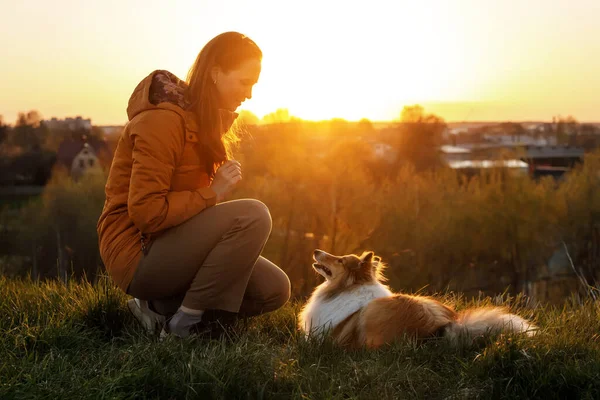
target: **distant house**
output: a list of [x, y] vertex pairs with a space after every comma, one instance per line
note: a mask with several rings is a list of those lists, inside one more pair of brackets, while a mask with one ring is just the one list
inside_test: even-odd
[[[582, 160], [585, 151], [582, 147], [570, 146], [540, 146], [506, 142], [492, 143], [471, 143], [458, 146], [444, 145], [439, 148], [440, 155], [447, 165], [454, 169], [463, 170], [477, 170], [501, 167], [522, 172], [528, 173], [533, 177], [539, 177], [549, 175], [559, 178], [567, 171]], [[501, 159], [502, 152], [508, 150], [515, 152], [520, 151], [520, 154], [516, 154], [518, 158], [509, 160]]]
[[77, 180], [86, 174], [95, 174], [102, 173], [105, 169], [109, 167], [111, 159], [111, 153], [108, 145], [105, 141], [92, 138], [88, 139], [85, 136], [79, 139], [66, 139], [61, 143], [57, 152], [57, 165], [66, 169], [74, 180]]

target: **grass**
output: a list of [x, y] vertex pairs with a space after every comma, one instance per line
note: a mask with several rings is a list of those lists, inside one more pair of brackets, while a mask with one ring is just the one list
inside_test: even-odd
[[141, 330], [126, 308], [126, 296], [105, 281], [96, 286], [83, 283], [64, 285], [56, 281], [37, 284], [27, 280], [14, 280], [0, 277], [0, 398], [5, 399], [233, 399], [237, 398], [314, 399], [422, 399], [535, 398], [554, 399], [577, 398], [587, 399], [600, 398], [600, 305], [591, 301], [577, 302], [572, 300], [562, 308], [543, 306], [528, 309], [523, 298], [482, 299], [467, 302], [459, 296], [449, 294], [443, 295], [458, 308], [475, 304], [502, 303], [528, 317], [532, 317], [543, 329], [537, 337], [504, 336], [489, 338], [475, 346], [452, 348], [442, 339], [419, 344], [406, 339], [377, 351], [345, 352], [328, 342], [304, 339], [295, 329], [295, 316], [300, 304], [292, 303], [277, 312], [252, 319], [223, 340], [192, 339], [160, 341]]

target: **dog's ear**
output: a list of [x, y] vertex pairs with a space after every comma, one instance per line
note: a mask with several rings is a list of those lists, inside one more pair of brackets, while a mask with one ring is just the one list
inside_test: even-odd
[[372, 251], [367, 251], [369, 252], [364, 252], [362, 256], [360, 258], [360, 265], [370, 264], [372, 262], [374, 254]]

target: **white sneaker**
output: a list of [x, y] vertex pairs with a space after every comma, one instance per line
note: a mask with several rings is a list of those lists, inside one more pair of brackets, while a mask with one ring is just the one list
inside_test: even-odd
[[184, 339], [191, 335], [198, 336], [202, 336], [211, 333], [214, 328], [202, 321], [202, 316], [196, 316], [187, 314], [182, 311], [178, 311], [177, 313], [171, 316], [163, 326], [159, 335], [160, 341], [164, 340], [169, 337], [174, 337], [180, 339]]
[[131, 312], [145, 329], [150, 333], [157, 333], [161, 331], [165, 325], [166, 317], [155, 312], [150, 309], [147, 301], [134, 298], [127, 301], [128, 307]]
[[169, 332], [163, 327], [161, 331], [160, 332], [159, 337], [159, 341], [161, 341], [161, 342], [171, 336], [177, 336], [175, 335], [174, 335]]

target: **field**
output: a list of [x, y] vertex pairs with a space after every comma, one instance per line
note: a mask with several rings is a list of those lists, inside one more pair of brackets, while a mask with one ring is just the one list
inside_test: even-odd
[[442, 339], [418, 344], [407, 339], [376, 351], [345, 352], [326, 340], [305, 339], [295, 330], [296, 316], [301, 303], [293, 302], [271, 314], [240, 322], [222, 338], [209, 340], [204, 338], [159, 340], [143, 331], [125, 307], [126, 296], [104, 280], [97, 285], [71, 283], [67, 286], [57, 281], [37, 282], [0, 278], [0, 399], [154, 399], [221, 398], [368, 399], [417, 398], [438, 399], [539, 398], [600, 398], [600, 306], [590, 300], [571, 299], [564, 307], [532, 306], [523, 298], [484, 298], [467, 301], [456, 294], [448, 293], [439, 295], [459, 308], [490, 303], [505, 305], [527, 317], [533, 318], [542, 328], [541, 333], [533, 338], [510, 336], [489, 337], [475, 345], [452, 348]]

